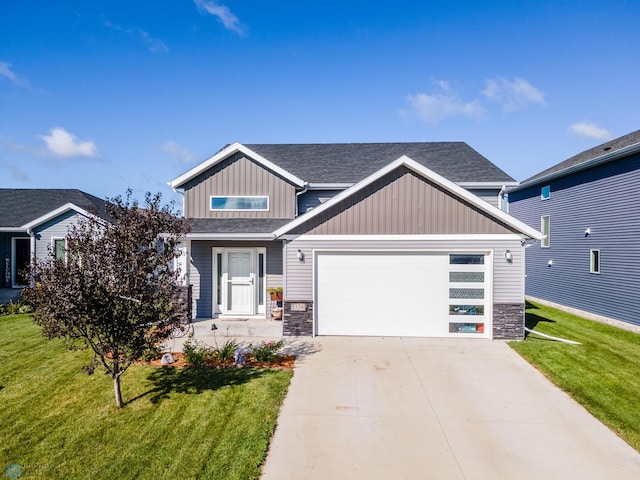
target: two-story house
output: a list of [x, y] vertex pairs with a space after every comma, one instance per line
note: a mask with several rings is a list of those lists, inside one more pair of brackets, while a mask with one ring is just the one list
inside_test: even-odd
[[514, 216], [532, 227], [541, 229], [543, 236], [541, 242], [527, 249], [526, 266], [526, 295], [592, 318], [604, 320], [612, 319], [640, 326], [638, 284], [640, 277], [640, 244], [637, 237], [640, 231], [640, 134], [639, 130], [580, 153], [529, 178], [509, 191], [509, 211]]
[[193, 285], [194, 311], [199, 318], [269, 318], [271, 306], [266, 288], [284, 287], [283, 335], [349, 335], [524, 338], [524, 243], [540, 236], [539, 232], [500, 210], [502, 191], [517, 182], [463, 142], [426, 143], [318, 144], [297, 145], [229, 145], [168, 184], [184, 194], [184, 215], [192, 220], [192, 230], [187, 239], [187, 281]]

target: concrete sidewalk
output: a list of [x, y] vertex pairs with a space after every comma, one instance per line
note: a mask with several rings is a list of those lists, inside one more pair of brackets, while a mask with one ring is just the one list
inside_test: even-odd
[[263, 480], [390, 479], [640, 479], [640, 455], [528, 364], [504, 343], [499, 341], [455, 339], [322, 337], [313, 339], [315, 352], [299, 360], [263, 470]]

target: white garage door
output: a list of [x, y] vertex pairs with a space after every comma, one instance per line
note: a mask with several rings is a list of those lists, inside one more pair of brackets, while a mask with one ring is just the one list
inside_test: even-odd
[[417, 336], [444, 337], [449, 336], [468, 337], [485, 336], [484, 323], [489, 313], [485, 304], [488, 279], [484, 254], [459, 254], [414, 252], [319, 252], [315, 255], [316, 289], [316, 334], [321, 335]]

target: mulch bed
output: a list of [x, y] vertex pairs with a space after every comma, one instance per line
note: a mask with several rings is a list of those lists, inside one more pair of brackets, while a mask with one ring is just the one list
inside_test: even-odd
[[[289, 370], [294, 369], [296, 357], [293, 355], [277, 355], [272, 362], [259, 362], [253, 359], [251, 355], [249, 355], [245, 357], [246, 363], [243, 367], [263, 368]], [[175, 363], [166, 366], [170, 367], [189, 367], [181, 351], [172, 353]], [[215, 367], [220, 368], [233, 367], [235, 366], [233, 362], [210, 361], [204, 365], [208, 367]], [[140, 362], [137, 364], [159, 367], [163, 366], [160, 358], [159, 358], [150, 362]]]

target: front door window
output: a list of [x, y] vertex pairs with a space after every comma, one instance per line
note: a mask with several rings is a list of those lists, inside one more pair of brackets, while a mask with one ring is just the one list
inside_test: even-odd
[[254, 278], [252, 272], [252, 252], [248, 251], [229, 251], [227, 255], [228, 268], [227, 285], [228, 308], [231, 313], [236, 313], [253, 314], [253, 282]]

